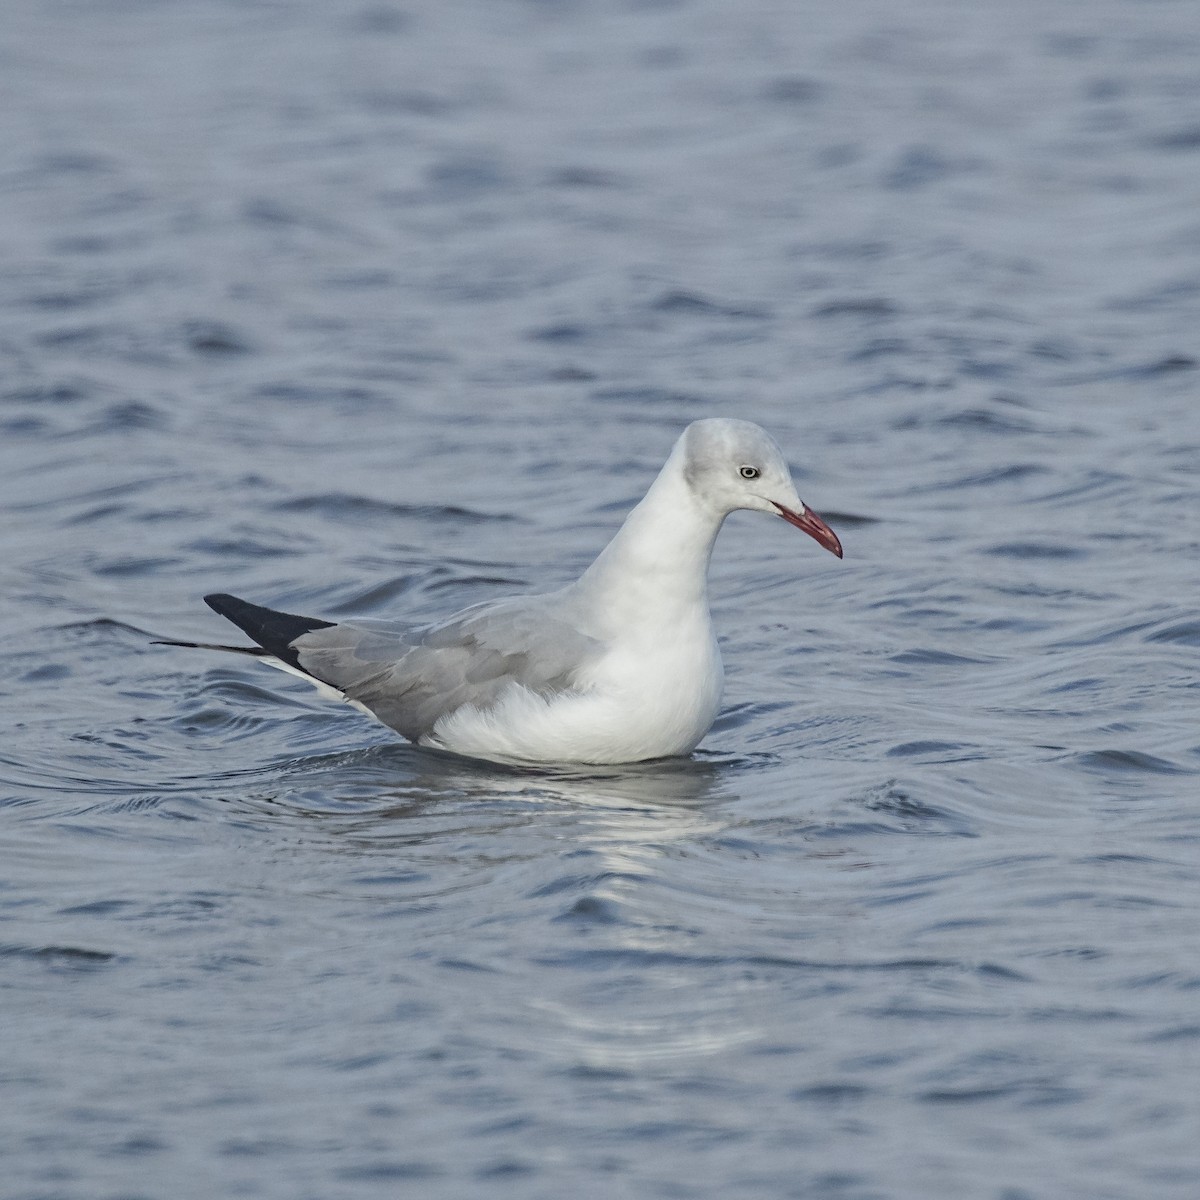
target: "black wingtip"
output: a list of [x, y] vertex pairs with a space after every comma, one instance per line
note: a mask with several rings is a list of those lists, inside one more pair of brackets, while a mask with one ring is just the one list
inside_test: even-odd
[[236, 625], [268, 652], [281, 660], [301, 669], [296, 652], [291, 645], [297, 638], [312, 630], [331, 627], [333, 622], [278, 611], [252, 604], [228, 594], [217, 593], [204, 596], [205, 602], [216, 612]]
[[249, 655], [259, 657], [265, 656], [268, 652], [260, 646], [231, 646], [223, 644], [197, 642], [172, 639], [153, 639], [148, 644], [181, 648], [212, 650]]

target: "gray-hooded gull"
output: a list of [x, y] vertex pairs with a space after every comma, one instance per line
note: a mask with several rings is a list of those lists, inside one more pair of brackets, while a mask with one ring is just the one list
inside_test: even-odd
[[748, 421], [720, 418], [695, 421], [684, 430], [651, 488], [581, 578], [557, 591], [475, 604], [438, 623], [416, 627], [376, 621], [332, 622], [279, 612], [221, 593], [204, 597], [209, 606], [241, 628], [258, 645], [242, 648], [180, 641], [168, 644], [249, 654], [314, 683], [324, 693], [348, 701], [419, 745], [505, 763], [613, 764], [688, 754], [698, 745], [718, 714], [724, 673], [706, 596], [708, 565], [717, 534], [730, 511], [745, 509], [781, 516], [841, 558], [841, 543], [828, 525], [799, 499], [782, 452], [768, 433]]

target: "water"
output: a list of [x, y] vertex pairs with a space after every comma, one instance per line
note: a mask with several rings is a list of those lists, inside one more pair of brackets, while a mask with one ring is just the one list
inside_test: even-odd
[[[1095, 1200], [1197, 1195], [1200, 873], [1196, 496], [1200, 455], [1200, 12], [1190, 0], [820, 5], [745, 3], [271, 3], [9, 0], [0, 37], [0, 485], [4, 626], [0, 1118], [6, 1196], [21, 1200], [169, 1197], [827, 1197], [842, 1200]], [[793, 458], [801, 493], [844, 536], [844, 564], [781, 523], [738, 514], [718, 542], [712, 594], [729, 673], [725, 713], [693, 760], [602, 772], [528, 773], [430, 756], [261, 667], [148, 645], [151, 636], [226, 637], [198, 597], [216, 589], [313, 615], [436, 615], [478, 598], [559, 584], [582, 568], [647, 484], [683, 423], [717, 413], [761, 421]]]

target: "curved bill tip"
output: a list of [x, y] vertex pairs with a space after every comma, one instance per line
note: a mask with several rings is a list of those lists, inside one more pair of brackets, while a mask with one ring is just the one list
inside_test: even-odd
[[843, 558], [842, 546], [837, 536], [821, 517], [806, 506], [800, 514], [776, 502], [771, 501], [784, 519], [809, 535], [821, 545], [839, 558]]

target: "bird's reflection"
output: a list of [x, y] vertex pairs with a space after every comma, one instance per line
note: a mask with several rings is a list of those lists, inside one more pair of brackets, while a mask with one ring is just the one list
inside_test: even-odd
[[448, 970], [437, 976], [442, 1000], [463, 988], [464, 1003], [476, 1004], [481, 970], [510, 1014], [504, 1025], [516, 1045], [550, 1054], [572, 1070], [624, 1070], [640, 1061], [708, 1055], [758, 1035], [743, 1009], [744, 988], [731, 1005], [692, 988], [697, 972], [725, 969], [707, 955], [694, 962], [696, 929], [724, 909], [716, 846], [738, 818], [735, 801], [759, 762], [715, 754], [610, 768], [515, 769], [397, 745], [382, 745], [362, 751], [294, 759], [272, 767], [273, 793], [254, 819], [275, 821], [264, 833], [273, 842], [294, 838], [330, 857], [303, 886], [405, 921], [405, 945], [454, 947]]
[[575, 837], [591, 835], [617, 843], [652, 830], [654, 839], [689, 837], [711, 829], [723, 802], [733, 795], [731, 781], [738, 764], [727, 756], [705, 756], [608, 767], [515, 768], [501, 766], [409, 746], [389, 743], [351, 752], [295, 758], [276, 763], [261, 775], [266, 788], [245, 788], [234, 802], [259, 813], [321, 821], [331, 835], [387, 841], [436, 839], [438, 832], [473, 824], [496, 833], [537, 821], [553, 822], [556, 814], [573, 827]]

